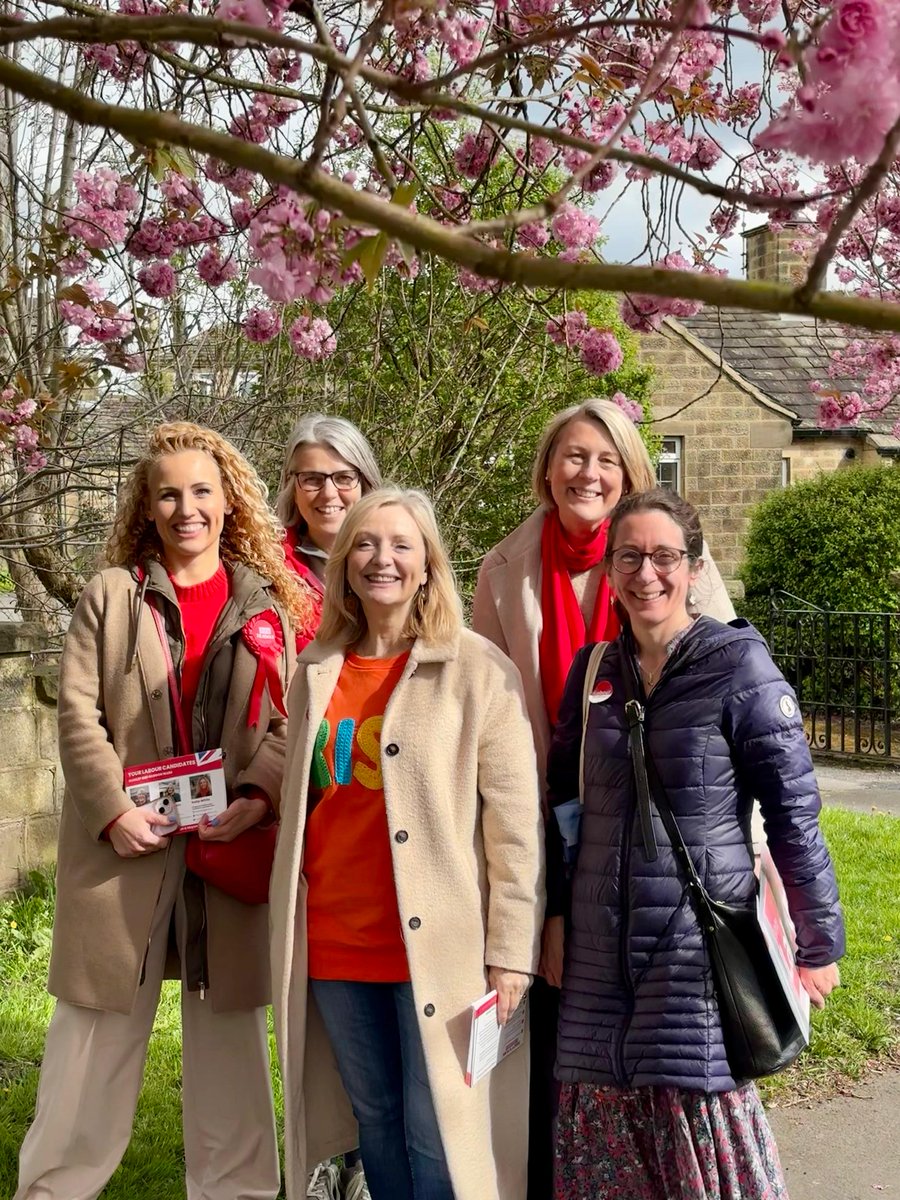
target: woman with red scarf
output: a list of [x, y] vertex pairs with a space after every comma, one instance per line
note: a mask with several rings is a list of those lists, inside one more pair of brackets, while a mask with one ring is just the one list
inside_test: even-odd
[[315, 615], [311, 627], [298, 633], [297, 652], [313, 639], [321, 617], [326, 562], [346, 514], [361, 497], [381, 485], [382, 478], [370, 444], [356, 426], [344, 418], [311, 413], [296, 421], [288, 439], [275, 506], [277, 514], [286, 530], [284, 546], [287, 565], [309, 585], [315, 598]]
[[[656, 487], [655, 472], [634, 424], [610, 400], [590, 399], [556, 414], [543, 432], [531, 479], [540, 507], [486, 555], [479, 574], [473, 606], [473, 629], [491, 640], [513, 660], [522, 677], [534, 737], [542, 792], [550, 738], [568, 672], [576, 652], [587, 643], [614, 639], [620, 630], [604, 565], [609, 516], [622, 495]], [[547, 911], [540, 974], [531, 991], [531, 1090], [529, 1144], [528, 1200], [549, 1200], [553, 1190], [553, 1124], [557, 1089], [553, 1081], [563, 941], [563, 914]], [[705, 569], [694, 585], [693, 602], [697, 610], [727, 622], [735, 615], [718, 571], [704, 546]]]

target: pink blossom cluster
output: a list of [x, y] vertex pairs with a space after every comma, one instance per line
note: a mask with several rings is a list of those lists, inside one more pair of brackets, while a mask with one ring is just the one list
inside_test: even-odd
[[[82, 52], [85, 62], [95, 65], [100, 71], [108, 73], [121, 82], [126, 82], [140, 74], [147, 63], [148, 53], [138, 42], [126, 41], [116, 44], [99, 43], [86, 46]], [[155, 0], [119, 0], [118, 10], [121, 15], [160, 15], [166, 11], [165, 6]]]
[[476, 58], [481, 49], [483, 34], [488, 25], [485, 20], [458, 10], [453, 16], [443, 17], [438, 20], [437, 27], [440, 40], [446, 47], [451, 58], [460, 66], [466, 66]]
[[618, 340], [611, 331], [590, 328], [585, 334], [580, 347], [582, 362], [586, 370], [591, 374], [601, 377], [618, 369], [622, 364], [624, 356]]
[[257, 307], [252, 307], [242, 323], [242, 331], [247, 340], [256, 343], [266, 343], [277, 337], [281, 330], [282, 322], [280, 314], [276, 310]]
[[483, 127], [478, 133], [468, 132], [462, 138], [454, 154], [454, 162], [459, 173], [467, 178], [476, 179], [481, 177], [495, 157], [498, 150], [497, 140], [489, 128]]
[[229, 133], [238, 139], [261, 145], [267, 140], [272, 131], [284, 125], [299, 106], [297, 101], [259, 91], [246, 112], [240, 114], [233, 119], [229, 126]]
[[857, 392], [842, 394], [834, 392], [823, 396], [818, 407], [817, 420], [817, 427], [828, 430], [836, 430], [857, 424], [865, 409], [865, 404]]
[[600, 377], [615, 371], [622, 365], [624, 355], [618, 340], [612, 331], [591, 326], [587, 314], [581, 310], [569, 310], [562, 318], [551, 318], [545, 326], [547, 334], [556, 345], [579, 352], [583, 366], [590, 373]]
[[233, 255], [223, 259], [218, 246], [212, 246], [199, 259], [197, 265], [197, 272], [201, 280], [211, 288], [216, 288], [236, 277], [238, 272], [238, 265]]
[[[658, 331], [667, 317], [684, 318], [694, 315], [702, 308], [702, 302], [683, 299], [630, 293], [624, 296], [620, 302], [619, 310], [621, 319], [628, 327], [636, 332], [647, 333]], [[692, 266], [680, 253], [674, 252], [652, 265], [669, 270], [691, 270]]]
[[336, 289], [359, 276], [358, 266], [346, 267], [343, 262], [341, 224], [326, 210], [304, 205], [296, 194], [281, 188], [278, 199], [258, 210], [250, 223], [248, 237], [249, 250], [256, 263], [249, 272], [250, 281], [260, 287], [269, 299], [281, 303], [302, 299], [324, 304], [330, 301]]
[[591, 248], [599, 234], [600, 220], [567, 201], [555, 215], [551, 222], [551, 230], [556, 241], [567, 250], [578, 250]]
[[173, 295], [176, 288], [176, 277], [173, 269], [167, 262], [153, 262], [137, 271], [137, 281], [148, 296], [155, 298], [167, 298]]
[[[39, 433], [35, 427], [28, 424], [38, 414], [38, 403], [31, 397], [19, 401], [13, 408], [0, 407], [0, 425], [10, 432], [4, 434], [5, 439], [11, 444], [25, 470], [31, 474], [47, 465], [47, 458], [44, 452], [39, 449]], [[0, 391], [0, 404], [8, 405], [17, 397], [15, 388], [8, 387]]]
[[61, 299], [58, 304], [60, 314], [66, 322], [80, 329], [82, 341], [110, 342], [119, 341], [130, 335], [134, 328], [134, 317], [129, 307], [119, 307], [107, 299], [105, 289], [94, 281], [86, 280], [80, 286], [84, 301], [72, 299]]
[[815, 162], [838, 165], [850, 159], [869, 164], [881, 153], [887, 133], [900, 117], [900, 3], [896, 0], [838, 0], [815, 40], [802, 54], [803, 79], [792, 100], [785, 106], [773, 123], [756, 138], [757, 145], [765, 150], [790, 150]]
[[643, 408], [639, 402], [632, 400], [620, 391], [616, 391], [610, 398], [611, 402], [615, 404], [630, 420], [636, 424], [643, 421], [644, 415]]
[[305, 315], [300, 317], [292, 324], [288, 334], [292, 347], [297, 354], [311, 361], [320, 361], [334, 352], [337, 344], [333, 329], [326, 319]]
[[[238, 22], [264, 27], [269, 24], [269, 12], [262, 0], [219, 0], [214, 16], [221, 20]], [[236, 45], [242, 44], [242, 40], [234, 39]]]
[[102, 250], [112, 247], [124, 239], [129, 220], [129, 214], [137, 207], [138, 197], [135, 188], [116, 171], [106, 167], [99, 167], [91, 174], [78, 170], [73, 175], [79, 202], [66, 211], [62, 223], [65, 232], [93, 249]]
[[589, 327], [588, 315], [580, 310], [569, 310], [562, 319], [551, 318], [546, 325], [546, 331], [551, 341], [558, 345], [564, 346], [569, 349], [580, 348]]

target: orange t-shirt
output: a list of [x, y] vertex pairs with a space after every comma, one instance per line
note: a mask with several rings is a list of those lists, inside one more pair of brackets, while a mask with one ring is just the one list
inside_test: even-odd
[[382, 777], [380, 736], [385, 708], [409, 655], [385, 659], [363, 658], [349, 653], [317, 736], [310, 776], [309, 803], [312, 811], [307, 823], [303, 871], [308, 883], [307, 924], [309, 971], [310, 978], [369, 982], [406, 982], [410, 977], [397, 900]]

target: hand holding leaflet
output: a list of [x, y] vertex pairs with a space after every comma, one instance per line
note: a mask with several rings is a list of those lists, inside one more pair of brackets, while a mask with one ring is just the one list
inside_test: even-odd
[[504, 1059], [522, 1045], [525, 1034], [527, 1010], [527, 997], [522, 1000], [503, 1027], [498, 1022], [498, 992], [493, 990], [472, 1004], [472, 1021], [465, 1081], [468, 1087], [472, 1087]]

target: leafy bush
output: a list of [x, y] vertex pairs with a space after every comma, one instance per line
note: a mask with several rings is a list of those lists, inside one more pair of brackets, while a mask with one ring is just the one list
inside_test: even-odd
[[770, 590], [785, 590], [821, 608], [837, 611], [897, 611], [897, 590], [889, 577], [900, 565], [900, 470], [877, 467], [840, 470], [771, 494], [753, 512], [741, 575], [746, 589], [746, 614], [764, 630], [768, 623]]
[[[747, 594], [743, 612], [768, 636], [773, 655], [797, 693], [805, 714], [814, 720], [817, 746], [846, 748], [848, 738], [859, 753], [865, 743], [897, 736], [900, 707], [900, 619], [877, 615], [897, 612], [898, 596], [890, 574], [900, 563], [900, 471], [878, 467], [842, 470], [773, 494], [761, 503], [752, 515], [742, 576]], [[770, 592], [787, 591], [815, 608], [780, 597], [773, 613]]]

